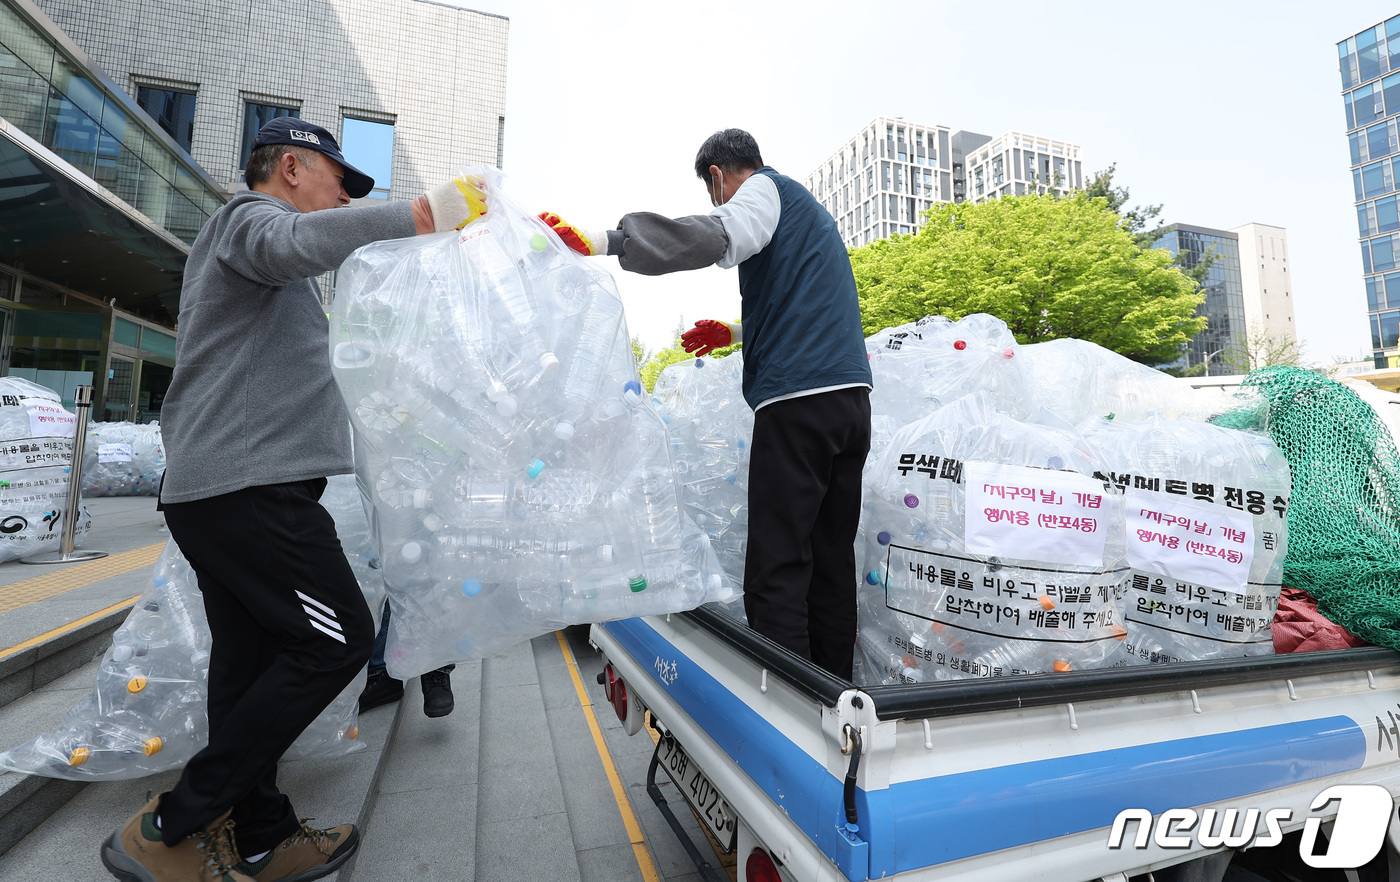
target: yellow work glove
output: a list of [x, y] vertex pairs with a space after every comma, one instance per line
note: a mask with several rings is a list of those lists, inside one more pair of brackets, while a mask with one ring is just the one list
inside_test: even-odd
[[435, 232], [442, 232], [461, 229], [469, 223], [486, 214], [488, 208], [481, 178], [474, 175], [464, 175], [438, 185], [425, 192], [432, 213]]

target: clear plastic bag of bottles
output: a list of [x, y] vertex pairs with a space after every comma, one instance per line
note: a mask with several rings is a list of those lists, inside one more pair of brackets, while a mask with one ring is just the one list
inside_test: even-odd
[[1081, 427], [1103, 466], [1098, 476], [1125, 494], [1128, 562], [1132, 567], [1126, 615], [1125, 660], [1141, 664], [1273, 654], [1271, 624], [1279, 602], [1287, 544], [1287, 513], [1291, 484], [1289, 466], [1281, 451], [1267, 435], [1240, 431], [1194, 421], [1156, 417], [1139, 421], [1091, 419]]
[[1115, 662], [1124, 633], [1122, 622], [1127, 579], [1121, 502], [1091, 475], [1101, 467], [1081, 435], [1067, 427], [1021, 422], [995, 409], [988, 393], [981, 392], [954, 401], [900, 430], [880, 458], [867, 462], [858, 558], [863, 568], [858, 598], [861, 683], [870, 684], [1073, 670], [1106, 666]]
[[1171, 418], [1205, 420], [1241, 406], [1241, 393], [1227, 393], [1217, 389], [1196, 389], [1186, 381], [1141, 364], [1088, 341], [1067, 338], [1027, 345], [1021, 349], [1022, 358], [1028, 369], [1031, 382], [1028, 405], [1030, 413], [1042, 408], [1074, 425], [1093, 416], [1137, 420], [1156, 414]]
[[[211, 638], [196, 577], [172, 539], [158, 559], [150, 588], [136, 603], [126, 620], [113, 634], [112, 645], [100, 664], [93, 691], [67, 712], [59, 728], [0, 754], [0, 768], [73, 780], [107, 780], [141, 777], [181, 766], [208, 742], [206, 707]], [[322, 501], [336, 520], [337, 532], [377, 622], [383, 602], [383, 590], [366, 518], [353, 476], [332, 477]], [[307, 728], [283, 757], [289, 759], [336, 756], [359, 749], [357, 720], [358, 698], [366, 680], [363, 671]]]
[[165, 468], [165, 457], [159, 423], [141, 424], [129, 422], [98, 422], [89, 424], [85, 445], [81, 496], [86, 497], [125, 496], [157, 496]]
[[666, 427], [643, 393], [619, 297], [607, 271], [568, 249], [542, 222], [509, 203], [494, 169], [471, 169], [482, 178], [490, 211], [461, 231], [367, 245], [342, 264], [331, 322], [331, 362], [356, 434], [357, 471], [373, 502], [373, 526], [393, 613], [385, 661], [392, 676], [409, 677], [451, 662], [483, 657], [562, 625], [684, 610], [732, 595], [705, 534], [680, 512]]
[[[76, 418], [63, 407], [58, 393], [18, 377], [0, 377], [0, 477], [0, 561], [22, 558], [44, 552], [61, 550]], [[80, 503], [74, 535], [78, 545], [90, 526], [90, 516]]]
[[738, 352], [719, 359], [698, 358], [669, 366], [660, 374], [651, 399], [667, 426], [674, 455], [682, 509], [706, 533], [736, 595], [742, 591], [748, 528], [748, 478], [754, 414], [742, 396], [743, 353]]

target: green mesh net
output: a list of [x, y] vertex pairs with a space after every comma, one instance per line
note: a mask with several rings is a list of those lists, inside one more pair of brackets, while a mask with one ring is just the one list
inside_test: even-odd
[[1369, 405], [1344, 385], [1298, 367], [1272, 366], [1250, 372], [1243, 385], [1257, 390], [1268, 400], [1268, 432], [1288, 460], [1292, 477], [1292, 493], [1287, 516], [1288, 550], [1284, 570], [1285, 585], [1312, 593], [1322, 614], [1371, 643], [1400, 650], [1400, 455], [1388, 430]]

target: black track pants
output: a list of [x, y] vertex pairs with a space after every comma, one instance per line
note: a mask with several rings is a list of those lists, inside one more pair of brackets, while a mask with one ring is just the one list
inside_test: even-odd
[[856, 631], [856, 570], [854, 544], [860, 514], [862, 473], [871, 438], [869, 390], [860, 386], [770, 403], [756, 411], [749, 478], [749, 528], [744, 583], [745, 610], [752, 629], [838, 676], [851, 679]]
[[289, 800], [276, 787], [276, 766], [281, 755], [366, 664], [375, 640], [372, 618], [336, 534], [332, 517], [318, 502], [326, 480], [318, 480], [250, 488], [212, 498], [162, 506], [170, 532], [197, 575], [213, 640], [208, 689], [209, 745], [190, 760], [176, 786], [160, 803], [163, 840], [171, 846], [232, 808], [239, 851], [251, 856], [276, 846], [299, 828]]

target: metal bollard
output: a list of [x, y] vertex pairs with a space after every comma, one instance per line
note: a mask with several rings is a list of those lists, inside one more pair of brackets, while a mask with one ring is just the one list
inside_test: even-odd
[[21, 564], [44, 564], [78, 562], [97, 559], [108, 556], [108, 552], [91, 550], [74, 551], [76, 525], [80, 504], [81, 476], [93, 386], [77, 386], [75, 391], [76, 433], [74, 438], [72, 463], [69, 470], [69, 480], [60, 551], [43, 553], [20, 559]]

